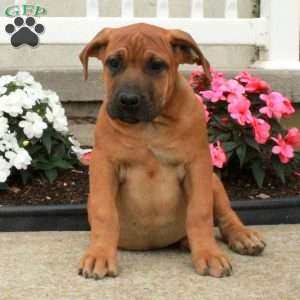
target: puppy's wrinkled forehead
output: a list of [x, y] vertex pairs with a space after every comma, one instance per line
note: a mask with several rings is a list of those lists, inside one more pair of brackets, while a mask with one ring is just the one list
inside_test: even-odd
[[152, 55], [162, 59], [170, 66], [172, 66], [171, 70], [174, 71], [173, 66], [177, 67], [180, 64], [191, 64], [195, 63], [202, 66], [208, 84], [211, 79], [209, 68], [209, 63], [204, 56], [193, 38], [189, 34], [179, 30], [169, 30], [149, 24], [141, 23], [118, 28], [104, 28], [87, 44], [80, 54], [80, 59], [84, 68], [84, 76], [86, 80], [88, 76], [88, 61], [89, 57], [96, 57], [104, 63], [108, 56], [119, 53], [125, 55], [125, 60], [134, 62], [143, 60], [146, 54]]
[[150, 30], [141, 26], [141, 28], [131, 27], [133, 28], [128, 27], [118, 31], [112, 33], [106, 52], [106, 57], [116, 54], [124, 55], [126, 60], [132, 63], [137, 63], [145, 58], [150, 55], [159, 57], [169, 62], [172, 57], [172, 49], [167, 39], [164, 31], [156, 31], [154, 32]]

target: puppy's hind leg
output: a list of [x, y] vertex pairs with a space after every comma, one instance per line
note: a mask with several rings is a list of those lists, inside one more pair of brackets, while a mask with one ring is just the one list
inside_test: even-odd
[[223, 238], [228, 245], [231, 250], [240, 254], [245, 255], [257, 255], [261, 254], [265, 247], [265, 243], [260, 235], [255, 231], [246, 227], [241, 221], [235, 212], [232, 210], [228, 196], [221, 181], [216, 174], [213, 174], [213, 185], [214, 207], [214, 216], [217, 224], [221, 232]]

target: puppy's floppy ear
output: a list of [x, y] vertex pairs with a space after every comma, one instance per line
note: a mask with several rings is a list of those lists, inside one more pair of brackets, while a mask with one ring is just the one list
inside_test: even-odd
[[84, 69], [84, 79], [87, 80], [88, 76], [88, 61], [89, 57], [96, 57], [101, 60], [104, 58], [104, 53], [109, 41], [109, 36], [112, 30], [111, 28], [105, 28], [99, 32], [85, 47], [80, 54], [79, 57]]
[[194, 39], [187, 33], [183, 31], [179, 30], [169, 30], [168, 32], [169, 36], [169, 40], [172, 47], [178, 64], [193, 64], [195, 63], [202, 66], [208, 84], [211, 80], [210, 68], [210, 64], [209, 63], [202, 53]]

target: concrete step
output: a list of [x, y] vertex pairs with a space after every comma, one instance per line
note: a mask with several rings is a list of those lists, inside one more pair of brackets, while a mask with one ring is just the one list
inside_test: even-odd
[[[84, 82], [81, 68], [72, 69], [68, 68], [62, 69], [43, 69], [25, 70], [32, 73], [36, 80], [40, 82], [47, 89], [51, 89], [57, 92], [63, 102], [68, 103], [79, 103], [83, 102], [89, 104], [93, 104], [104, 98], [104, 89], [101, 69], [91, 69], [89, 73], [89, 79]], [[270, 83], [272, 85], [273, 89], [279, 91], [291, 99], [296, 102], [300, 102], [300, 70], [267, 70], [247, 69], [252, 74], [258, 76]], [[228, 79], [243, 70], [240, 69], [227, 69], [223, 70]], [[186, 66], [181, 67], [181, 71], [187, 78], [195, 67], [196, 66]], [[12, 69], [0, 69], [0, 75], [10, 74], [14, 74], [19, 70]], [[89, 106], [84, 109], [90, 110], [92, 106]], [[80, 110], [82, 110], [84, 106], [80, 106]]]
[[81, 144], [82, 145], [88, 146], [92, 146], [94, 143], [94, 137], [95, 123], [88, 122], [82, 123], [77, 123], [79, 122], [73, 120], [69, 120], [69, 127], [70, 131], [77, 139]]
[[[92, 146], [94, 143], [94, 135], [95, 123], [95, 119], [90, 118], [88, 122], [85, 118], [75, 118], [75, 119], [71, 117], [69, 121], [69, 126], [70, 130], [76, 137], [81, 143], [83, 145]], [[293, 127], [297, 127], [300, 128], [300, 105], [297, 105], [297, 110], [294, 116], [288, 120], [283, 120], [283, 125], [287, 128]]]

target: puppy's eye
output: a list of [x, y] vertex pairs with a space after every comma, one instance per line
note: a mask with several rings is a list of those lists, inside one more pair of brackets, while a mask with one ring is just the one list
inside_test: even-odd
[[114, 71], [118, 70], [121, 66], [122, 62], [121, 58], [117, 57], [112, 58], [108, 59], [106, 63], [109, 68]]
[[167, 67], [166, 65], [163, 61], [157, 60], [153, 60], [149, 62], [148, 67], [148, 68], [151, 72], [158, 73], [162, 72]]

